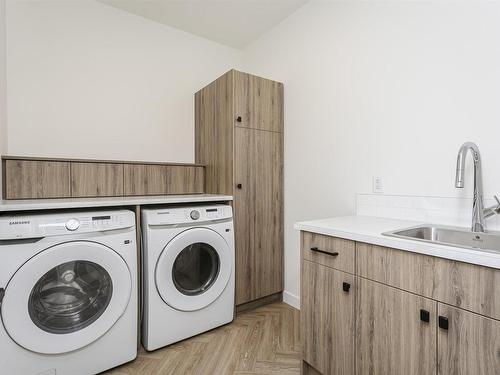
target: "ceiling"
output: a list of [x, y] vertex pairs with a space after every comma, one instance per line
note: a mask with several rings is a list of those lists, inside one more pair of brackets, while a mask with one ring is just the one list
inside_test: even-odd
[[279, 23], [309, 0], [98, 0], [98, 1], [169, 26], [236, 48], [242, 48]]

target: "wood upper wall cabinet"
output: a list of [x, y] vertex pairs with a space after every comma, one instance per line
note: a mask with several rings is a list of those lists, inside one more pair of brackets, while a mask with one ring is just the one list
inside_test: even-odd
[[180, 166], [124, 164], [124, 195], [128, 196], [141, 195], [189, 194], [194, 194], [203, 193], [204, 189], [203, 172], [203, 167], [193, 166]]
[[137, 165], [129, 164], [124, 166], [124, 195], [130, 196], [137, 195], [158, 195], [167, 194], [167, 167], [162, 165]]
[[71, 168], [71, 190], [73, 196], [84, 197], [117, 196], [123, 196], [123, 164], [105, 163], [72, 163]]
[[82, 197], [111, 197], [149, 195], [187, 194], [199, 194], [204, 193], [204, 166], [199, 164], [185, 163], [142, 162], [109, 160], [73, 159], [58, 159], [12, 156], [2, 156], [3, 192], [3, 199], [28, 199]]
[[233, 195], [236, 254], [236, 304], [240, 305], [263, 297], [282, 292], [283, 288], [283, 84], [237, 71], [231, 70], [195, 94], [195, 147], [196, 163], [205, 164], [205, 189], [207, 193]]
[[203, 168], [199, 167], [173, 166], [167, 166], [167, 194], [190, 194], [203, 193], [204, 189], [204, 181]]
[[66, 162], [23, 160], [3, 160], [3, 170], [4, 176], [3, 180], [4, 188], [3, 190], [5, 199], [28, 199], [47, 198], [70, 197], [71, 193], [70, 186], [70, 163]]

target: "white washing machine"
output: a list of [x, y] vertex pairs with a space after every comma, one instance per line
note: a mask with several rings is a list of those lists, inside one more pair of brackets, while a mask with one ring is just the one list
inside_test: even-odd
[[179, 207], [142, 210], [143, 244], [143, 304], [142, 341], [146, 350], [151, 351], [201, 333], [230, 322], [234, 319], [234, 270], [235, 266], [232, 209], [229, 205], [211, 205], [207, 206]]
[[118, 210], [114, 211], [76, 212], [0, 216], [0, 304], [2, 325], [0, 329], [0, 373], [12, 375], [80, 375], [95, 374], [135, 359], [137, 355], [137, 263], [135, 217], [131, 211]]

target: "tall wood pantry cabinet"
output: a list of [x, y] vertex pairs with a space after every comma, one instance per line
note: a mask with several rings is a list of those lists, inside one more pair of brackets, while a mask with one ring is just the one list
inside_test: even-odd
[[281, 295], [283, 288], [283, 84], [234, 70], [231, 70], [195, 94], [195, 153], [196, 162], [206, 165], [205, 175], [206, 193], [234, 195], [233, 205], [235, 228], [236, 264], [236, 305], [242, 305], [259, 299], [270, 300]]

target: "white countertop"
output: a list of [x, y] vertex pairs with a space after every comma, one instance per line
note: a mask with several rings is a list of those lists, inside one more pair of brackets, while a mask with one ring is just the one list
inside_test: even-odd
[[7, 212], [37, 210], [62, 209], [80, 208], [101, 207], [123, 206], [144, 205], [153, 205], [183, 203], [214, 202], [232, 201], [234, 197], [225, 195], [196, 194], [190, 195], [173, 195], [151, 196], [115, 197], [83, 198], [42, 199], [10, 200], [0, 200], [0, 212]]
[[406, 221], [402, 220], [367, 216], [346, 216], [310, 221], [300, 222], [295, 224], [295, 229], [357, 241], [418, 253], [490, 267], [500, 269], [500, 253], [496, 253], [478, 250], [461, 248], [451, 246], [439, 245], [418, 241], [395, 238], [382, 235], [385, 232], [406, 228], [423, 224], [422, 222]]

